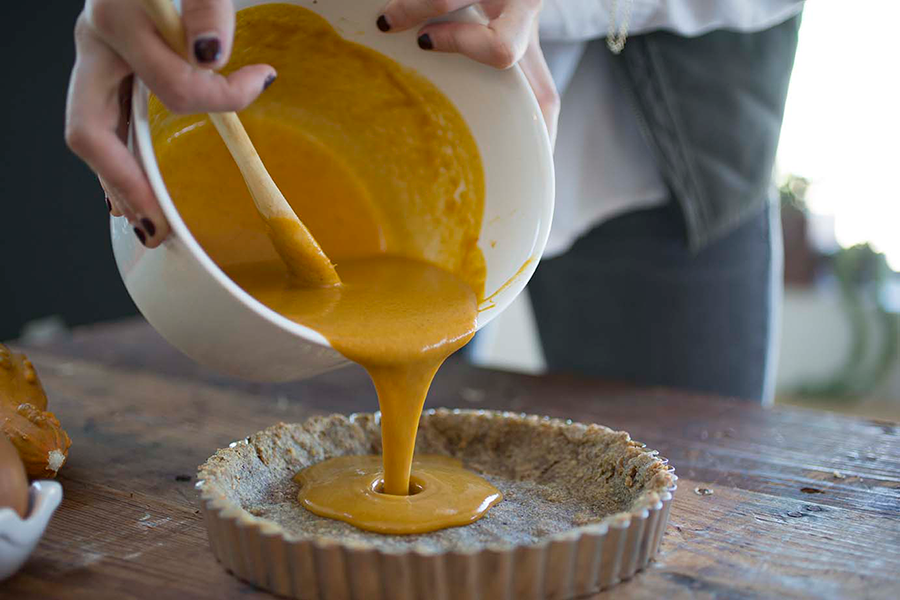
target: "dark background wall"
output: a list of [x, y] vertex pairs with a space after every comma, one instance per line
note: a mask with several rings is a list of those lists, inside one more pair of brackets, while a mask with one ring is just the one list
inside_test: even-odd
[[3, 25], [3, 69], [0, 75], [0, 109], [2, 116], [2, 146], [0, 158], [0, 272], [0, 341], [18, 337], [25, 322], [58, 314], [69, 327], [137, 313], [117, 273], [110, 246], [107, 209], [97, 179], [67, 148], [63, 139], [65, 98], [70, 70], [74, 61], [73, 26], [84, 3], [77, 0], [53, 0], [49, 2], [2, 2], [0, 21]]

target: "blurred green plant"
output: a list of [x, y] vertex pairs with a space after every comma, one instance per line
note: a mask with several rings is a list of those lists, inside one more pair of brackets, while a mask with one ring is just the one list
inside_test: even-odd
[[[868, 244], [860, 244], [847, 248], [843, 248], [831, 256], [829, 261], [839, 290], [843, 312], [851, 328], [851, 344], [846, 362], [827, 380], [802, 384], [793, 393], [804, 397], [858, 398], [870, 393], [880, 385], [889, 374], [897, 359], [900, 348], [900, 316], [886, 310], [882, 301], [884, 289], [890, 278], [897, 276], [890, 268], [884, 255], [876, 251]], [[811, 183], [808, 179], [789, 174], [779, 188], [781, 208], [807, 214], [806, 195]]]
[[807, 208], [805, 199], [807, 191], [810, 185], [810, 181], [806, 178], [790, 174], [786, 177], [784, 182], [779, 188], [780, 201], [782, 207], [791, 207], [803, 213], [807, 213]]
[[882, 301], [884, 287], [890, 277], [894, 276], [884, 255], [873, 250], [869, 244], [860, 244], [839, 250], [833, 257], [832, 263], [839, 290], [844, 313], [851, 326], [852, 341], [846, 362], [833, 376], [825, 381], [801, 385], [797, 391], [798, 395], [807, 396], [852, 398], [864, 396], [876, 389], [887, 376], [895, 363], [900, 347], [900, 316], [886, 310]]

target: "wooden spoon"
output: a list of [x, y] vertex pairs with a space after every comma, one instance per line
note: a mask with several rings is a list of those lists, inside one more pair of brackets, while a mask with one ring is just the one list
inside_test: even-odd
[[[242, 174], [259, 213], [266, 223], [268, 234], [276, 250], [288, 267], [298, 284], [310, 287], [326, 287], [340, 284], [340, 279], [334, 267], [317, 242], [297, 216], [267, 171], [236, 113], [209, 113], [210, 119], [221, 136]], [[187, 58], [187, 48], [182, 21], [171, 0], [142, 0], [144, 6], [162, 36], [173, 49]]]

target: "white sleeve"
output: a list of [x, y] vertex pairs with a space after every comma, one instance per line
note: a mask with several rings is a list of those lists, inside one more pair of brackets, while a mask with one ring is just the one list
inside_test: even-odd
[[687, 36], [696, 36], [715, 29], [728, 29], [740, 31], [756, 31], [768, 28], [784, 21], [800, 12], [803, 5], [803, 0], [544, 0], [540, 18], [541, 38], [550, 41], [582, 41], [607, 36], [614, 4], [617, 10], [615, 25], [617, 29], [622, 23], [625, 12], [629, 12], [627, 32], [632, 35], [655, 30], [667, 30]]

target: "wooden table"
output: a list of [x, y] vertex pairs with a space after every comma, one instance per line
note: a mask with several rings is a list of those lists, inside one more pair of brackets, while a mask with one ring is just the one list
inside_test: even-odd
[[[627, 431], [671, 460], [680, 478], [660, 561], [632, 580], [596, 597], [628, 598], [900, 598], [900, 425], [793, 409], [767, 410], [751, 404], [660, 389], [637, 389], [567, 376], [536, 377], [481, 370], [452, 359], [437, 377], [427, 405], [491, 408], [538, 413], [603, 424]], [[278, 421], [299, 421], [318, 413], [374, 410], [377, 401], [364, 372], [354, 367], [290, 385], [264, 385], [232, 381], [197, 366], [173, 350], [142, 322], [133, 321], [81, 330], [71, 340], [28, 349], [49, 394], [52, 407], [74, 440], [69, 459], [60, 476], [65, 498], [34, 555], [21, 572], [0, 586], [0, 599], [273, 598], [227, 574], [210, 552], [193, 485], [196, 467], [218, 448]], [[713, 491], [712, 495], [697, 494], [699, 487]]]

